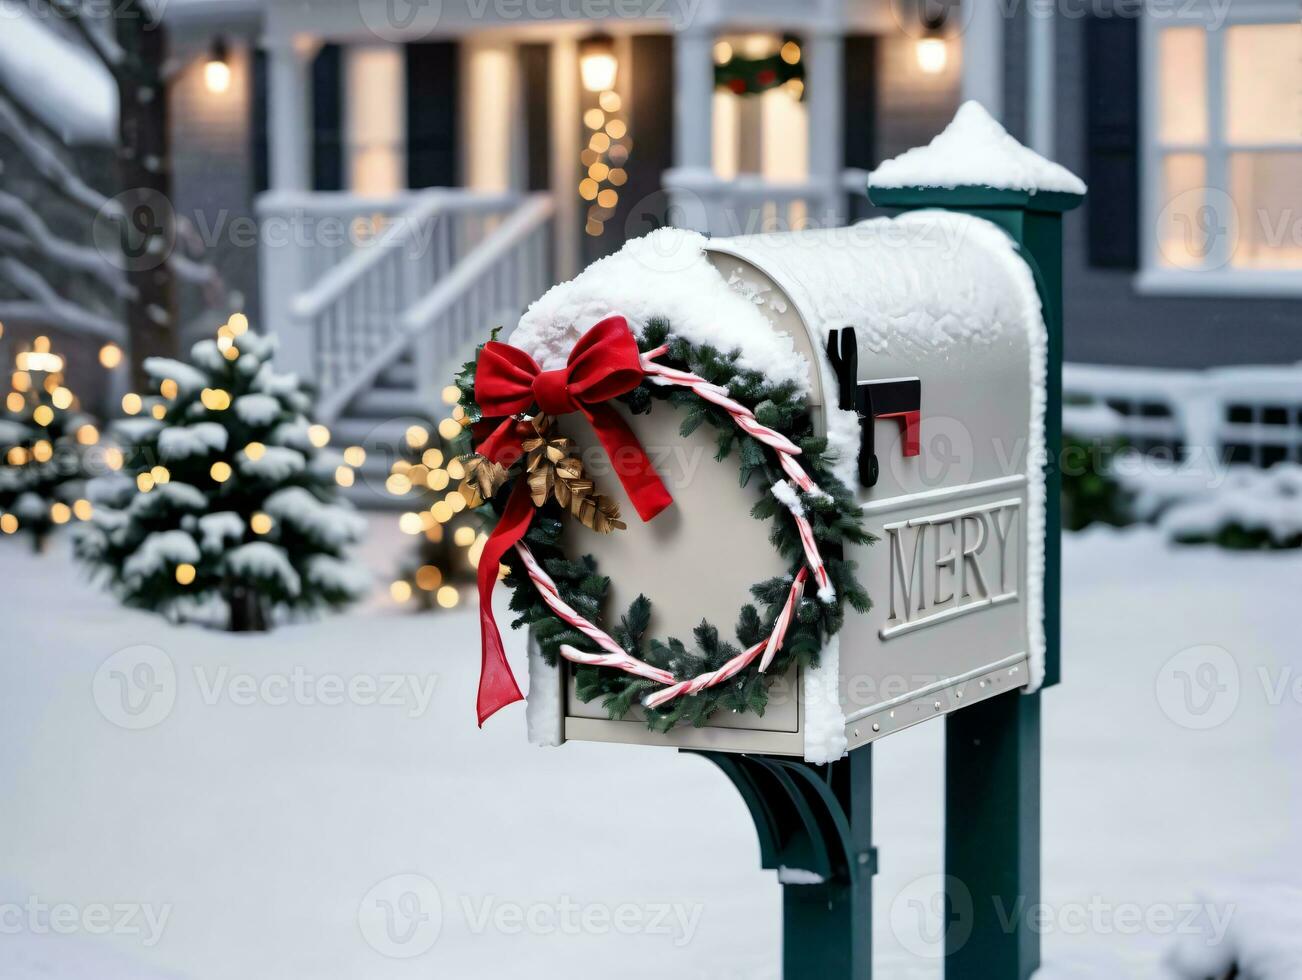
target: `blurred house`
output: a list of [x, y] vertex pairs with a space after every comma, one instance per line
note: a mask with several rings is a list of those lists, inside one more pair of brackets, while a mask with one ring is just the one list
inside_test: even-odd
[[[319, 384], [326, 413], [344, 443], [376, 439], [380, 420], [432, 413], [453, 365], [492, 323], [509, 323], [536, 294], [624, 241], [668, 222], [726, 235], [850, 221], [875, 213], [864, 195], [864, 173], [876, 163], [937, 134], [963, 99], [978, 98], [1020, 140], [1082, 174], [1092, 190], [1085, 207], [1069, 216], [1065, 253], [1068, 360], [1108, 368], [1073, 370], [1068, 389], [1135, 442], [1172, 447], [1207, 437], [1247, 462], [1302, 459], [1302, 393], [1289, 400], [1302, 347], [1296, 336], [1302, 280], [1302, 216], [1291, 204], [1302, 178], [1302, 39], [1295, 0], [1188, 0], [949, 3], [938, 0], [356, 0], [171, 0], [163, 9], [175, 66], [169, 101], [176, 211], [196, 228], [255, 321], [281, 335], [285, 360]], [[1270, 364], [1269, 383], [1250, 366], [1212, 377], [1203, 368]]]

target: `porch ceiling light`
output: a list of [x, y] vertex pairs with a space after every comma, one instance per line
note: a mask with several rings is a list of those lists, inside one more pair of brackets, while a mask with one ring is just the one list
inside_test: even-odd
[[943, 32], [946, 19], [946, 11], [943, 7], [935, 13], [925, 6], [922, 18], [923, 36], [916, 42], [915, 53], [918, 65], [921, 71], [927, 74], [939, 74], [944, 71], [948, 60], [948, 47]]
[[217, 37], [213, 40], [207, 62], [204, 67], [204, 79], [206, 87], [210, 93], [217, 95], [225, 94], [229, 89], [231, 82], [231, 72], [229, 64], [229, 51], [225, 38]]
[[585, 89], [593, 93], [603, 92], [614, 88], [618, 66], [614, 51], [614, 40], [608, 35], [592, 35], [580, 43], [580, 70], [582, 82]]

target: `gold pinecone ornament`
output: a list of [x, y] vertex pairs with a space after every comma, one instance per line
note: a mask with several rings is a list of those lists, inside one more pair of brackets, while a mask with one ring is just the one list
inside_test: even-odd
[[[532, 501], [536, 507], [542, 507], [551, 497], [586, 527], [603, 534], [627, 527], [620, 519], [619, 504], [614, 500], [596, 491], [593, 481], [585, 477], [582, 460], [575, 454], [576, 446], [572, 440], [551, 433], [553, 418], [541, 414], [530, 420], [535, 433], [521, 441], [524, 452], [524, 473]], [[460, 488], [473, 507], [494, 496], [508, 475], [503, 467], [480, 456], [469, 456], [465, 461], [467, 477]]]

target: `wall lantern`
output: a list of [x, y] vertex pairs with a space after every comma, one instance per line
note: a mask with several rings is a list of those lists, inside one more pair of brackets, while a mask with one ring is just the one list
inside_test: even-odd
[[617, 73], [617, 61], [615, 56], [613, 38], [608, 35], [600, 34], [586, 38], [579, 44], [580, 70], [583, 86], [587, 91], [597, 93], [614, 89]]
[[229, 51], [227, 43], [224, 38], [218, 37], [213, 40], [209, 55], [204, 67], [204, 81], [209, 92], [218, 95], [226, 93], [229, 89], [231, 82], [231, 71], [229, 63]]
[[927, 10], [922, 16], [923, 36], [916, 42], [915, 53], [919, 69], [926, 74], [941, 74], [947, 65], [948, 55], [947, 41], [941, 33], [946, 19], [946, 12], [942, 9], [936, 13]]

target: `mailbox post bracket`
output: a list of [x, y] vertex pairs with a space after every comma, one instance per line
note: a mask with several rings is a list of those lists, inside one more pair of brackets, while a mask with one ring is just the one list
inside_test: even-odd
[[877, 870], [877, 853], [871, 842], [871, 746], [865, 746], [824, 767], [793, 758], [683, 750], [707, 758], [723, 771], [740, 793], [751, 814], [759, 840], [762, 868], [777, 871], [783, 888], [783, 977], [787, 980], [870, 980], [872, 971], [872, 878]]

